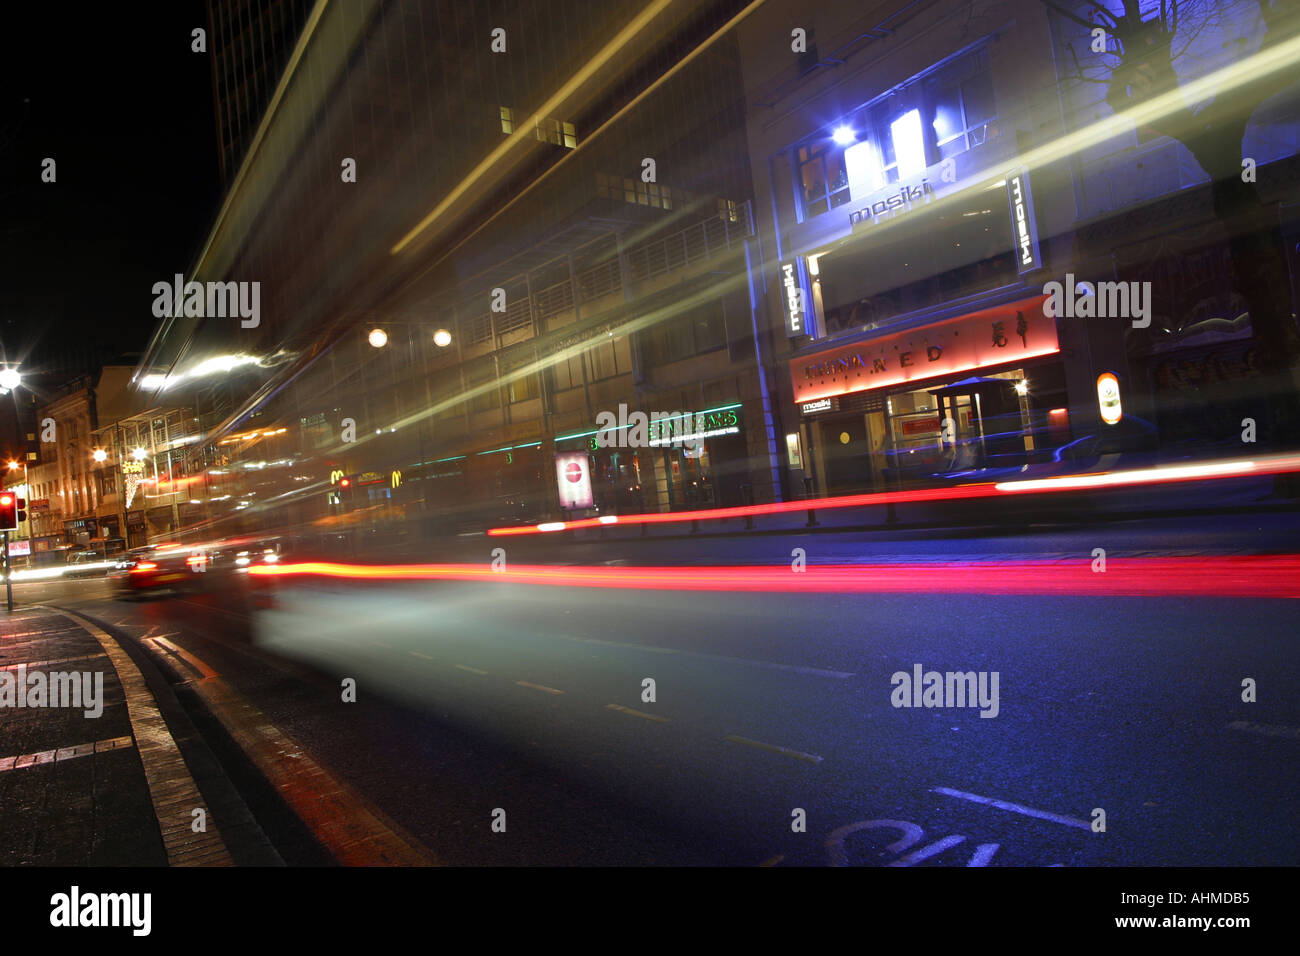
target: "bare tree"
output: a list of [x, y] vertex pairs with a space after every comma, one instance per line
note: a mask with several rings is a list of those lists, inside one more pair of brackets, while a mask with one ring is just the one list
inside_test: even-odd
[[[1210, 101], [1171, 108], [1146, 122], [1145, 128], [1181, 142], [1209, 177], [1214, 213], [1228, 232], [1231, 256], [1241, 292], [1248, 304], [1262, 372], [1269, 390], [1275, 438], [1291, 444], [1300, 440], [1300, 408], [1294, 376], [1300, 354], [1300, 340], [1292, 314], [1288, 270], [1276, 210], [1264, 203], [1253, 177], [1244, 175], [1244, 139], [1250, 118], [1264, 102], [1295, 83], [1299, 74], [1293, 71], [1259, 72], [1217, 93]], [[1087, 68], [1101, 74], [1107, 104], [1118, 113], [1180, 87], [1179, 63], [1198, 36], [1220, 25], [1224, 11], [1234, 5], [1233, 0], [1092, 0], [1077, 0], [1068, 7], [1059, 0], [1042, 0], [1055, 13], [1107, 39], [1106, 52], [1097, 54]], [[1294, 37], [1300, 26], [1300, 3], [1295, 0], [1237, 0], [1257, 7], [1264, 31], [1260, 52]]]

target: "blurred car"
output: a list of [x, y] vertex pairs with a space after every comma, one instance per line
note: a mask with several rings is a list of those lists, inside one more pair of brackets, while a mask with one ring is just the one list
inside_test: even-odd
[[132, 550], [117, 561], [107, 575], [118, 594], [125, 596], [137, 596], [189, 590], [194, 588], [197, 575], [191, 561], [191, 552], [185, 549], [160, 549], [156, 545]]
[[91, 550], [74, 552], [68, 556], [65, 577], [96, 577], [103, 576], [111, 569], [111, 562], [100, 552]]

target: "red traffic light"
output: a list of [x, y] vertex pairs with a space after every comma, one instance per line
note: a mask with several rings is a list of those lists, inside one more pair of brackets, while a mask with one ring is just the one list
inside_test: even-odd
[[11, 492], [0, 492], [0, 530], [8, 531], [17, 529], [19, 522], [16, 496]]
[[350, 487], [350, 479], [346, 478], [342, 478], [339, 483], [341, 487]]

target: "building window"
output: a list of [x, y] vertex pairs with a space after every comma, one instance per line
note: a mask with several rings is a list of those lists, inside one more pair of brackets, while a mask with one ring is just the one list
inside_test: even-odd
[[472, 365], [467, 369], [467, 390], [474, 394], [471, 400], [471, 409], [475, 412], [485, 412], [494, 410], [500, 406], [500, 397], [494, 360], [490, 360]]
[[996, 117], [992, 81], [985, 51], [981, 50], [961, 59], [927, 79], [927, 95], [936, 147], [941, 158], [946, 158], [983, 144]]
[[503, 134], [512, 134], [515, 129], [513, 110], [503, 106], [499, 108], [499, 116], [501, 128]]
[[841, 146], [835, 142], [828, 128], [820, 132], [817, 139], [798, 148], [796, 159], [802, 210], [805, 220], [847, 202], [851, 193], [855, 200], [899, 180], [915, 176], [930, 166], [982, 144], [997, 133], [996, 110], [987, 49], [982, 46], [959, 55], [941, 65], [915, 77], [878, 100], [837, 122], [834, 128], [847, 127], [854, 135]]
[[802, 208], [806, 219], [819, 215], [850, 201], [849, 184], [842, 150], [829, 140], [801, 146], [797, 151], [798, 174], [802, 193]]
[[738, 222], [736, 201], [724, 199], [718, 199], [717, 204], [718, 212], [721, 219], [730, 222]]
[[[532, 400], [539, 396], [539, 391], [536, 371], [504, 382], [508, 402], [515, 403]], [[511, 362], [504, 370], [507, 378], [521, 369], [536, 362], [532, 355], [528, 355]]]
[[535, 134], [538, 141], [546, 142], [572, 149], [577, 145], [576, 129], [573, 123], [564, 122], [551, 119], [540, 121], [535, 128]]

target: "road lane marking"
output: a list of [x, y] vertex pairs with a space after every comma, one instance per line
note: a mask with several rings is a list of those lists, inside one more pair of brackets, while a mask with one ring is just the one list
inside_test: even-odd
[[824, 844], [829, 854], [831, 865], [835, 867], [847, 866], [847, 857], [844, 847], [844, 841], [846, 837], [860, 830], [882, 828], [896, 829], [904, 834], [903, 838], [885, 847], [888, 852], [896, 854], [902, 852], [921, 840], [925, 832], [920, 826], [910, 822], [887, 819], [854, 822], [838, 828], [830, 834]]
[[763, 750], [806, 762], [816, 764], [822, 763], [823, 758], [820, 756], [758, 741], [736, 735], [728, 735], [723, 738], [730, 742]]
[[1254, 723], [1249, 721], [1240, 720], [1228, 724], [1229, 729], [1248, 732], [1266, 736], [1285, 737], [1296, 739], [1300, 739], [1300, 727], [1281, 725], [1271, 725]]
[[185, 664], [188, 668], [202, 679], [208, 679], [218, 677], [217, 672], [201, 660], [173, 643], [161, 637], [151, 638], [150, 642], [160, 647], [167, 654]]
[[975, 853], [970, 861], [967, 865], [969, 867], [983, 867], [988, 866], [989, 862], [999, 848], [999, 844], [994, 843], [992, 844], [982, 844], [977, 847]]
[[639, 717], [657, 722], [670, 722], [670, 718], [665, 717], [640, 711], [620, 705], [611, 703], [605, 706], [607, 709]]
[[191, 830], [191, 811], [206, 804], [142, 675], [130, 657], [112, 636], [96, 625], [72, 612], [51, 608], [95, 637], [109, 658], [123, 690], [134, 740], [141, 760], [169, 865], [195, 865], [201, 856], [205, 865], [233, 865], [233, 861], [216, 824], [205, 832], [195, 833]]
[[932, 792], [970, 801], [979, 804], [1031, 817], [1091, 831], [1091, 824], [1086, 821], [1005, 801], [998, 800], [944, 787], [932, 788]]
[[900, 859], [886, 865], [890, 867], [908, 867], [921, 862], [965, 841], [966, 837], [959, 835], [950, 835], [911, 853]]
[[53, 763], [61, 763], [69, 759], [128, 748], [135, 744], [131, 735], [117, 738], [85, 743], [63, 748], [18, 756], [0, 757], [0, 772]]
[[489, 675], [487, 671], [461, 664], [455, 664], [455, 668], [468, 672], [483, 676]]
[[722, 655], [718, 655], [672, 648], [660, 648], [647, 645], [588, 638], [579, 638], [555, 635], [576, 642], [637, 650], [653, 653], [676, 654], [687, 657], [741, 664], [810, 675], [841, 679], [846, 679], [854, 676], [854, 672], [846, 672], [821, 668]]
[[434, 658], [428, 655], [413, 651], [409, 651], [408, 654], [412, 656], [426, 660], [434, 660]]
[[516, 681], [517, 685], [534, 689], [556, 695], [562, 695], [564, 691], [542, 685], [525, 681]]

